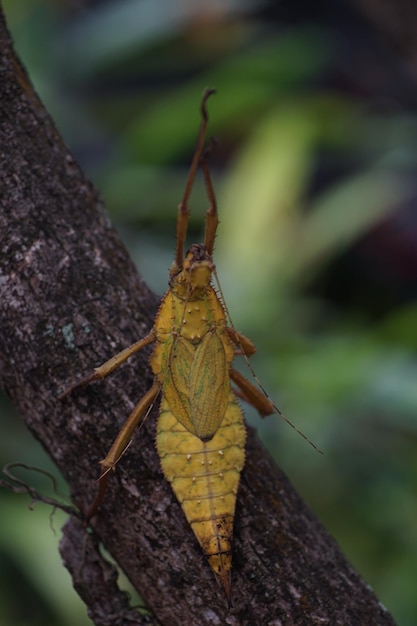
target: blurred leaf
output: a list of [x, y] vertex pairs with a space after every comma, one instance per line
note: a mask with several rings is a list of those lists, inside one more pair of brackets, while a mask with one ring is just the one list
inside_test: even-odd
[[297, 253], [294, 257], [294, 271], [299, 274], [317, 272], [320, 266], [329, 261], [329, 257], [344, 251], [346, 247], [356, 241], [372, 227], [383, 220], [391, 212], [395, 211], [399, 205], [411, 198], [414, 193], [409, 182], [391, 171], [377, 167], [353, 177], [323, 195], [314, 203], [295, 236], [294, 244], [297, 243]]
[[[227, 59], [203, 74], [166, 94], [155, 101], [145, 112], [142, 108], [138, 113], [137, 118], [127, 130], [125, 143], [132, 154], [137, 154], [148, 163], [166, 163], [183, 152], [185, 146], [192, 146], [195, 141], [200, 120], [198, 107], [204, 88], [208, 86], [216, 89], [219, 95], [210, 99], [210, 134], [215, 135], [225, 128], [235, 126], [239, 119], [243, 119], [249, 115], [253, 116], [268, 108], [270, 104], [289, 83], [295, 84], [318, 71], [323, 64], [326, 57], [325, 51], [318, 41], [318, 36], [313, 35], [305, 37], [283, 37], [277, 41], [270, 39]], [[305, 60], [304, 55], [309, 42], [316, 44], [314, 53]], [[146, 153], [142, 148], [146, 145]]]
[[[71, 587], [71, 581], [68, 572], [62, 565], [57, 547], [51, 549], [51, 544], [54, 540], [54, 533], [51, 529], [51, 512], [47, 506], [37, 505], [32, 512], [20, 497], [9, 497], [7, 499], [7, 512], [2, 515], [2, 532], [0, 536], [0, 547], [3, 552], [7, 552], [10, 558], [19, 565], [36, 587], [46, 603], [51, 603], [51, 608], [59, 620], [60, 626], [77, 624], [86, 626], [92, 623], [87, 617], [85, 607]], [[58, 530], [64, 519], [64, 515], [57, 511], [54, 515], [52, 521], [54, 528]]]
[[[267, 116], [263, 116], [255, 128], [227, 179], [220, 200], [222, 211], [222, 247], [218, 251], [218, 258], [222, 264], [235, 268], [236, 274], [246, 277], [243, 288], [252, 295], [245, 308], [245, 313], [249, 318], [262, 308], [261, 296], [272, 279], [278, 292], [280, 279], [277, 269], [289, 261], [287, 244], [288, 234], [308, 183], [312, 156], [312, 147], [316, 131], [313, 120], [300, 108], [290, 106], [276, 108]], [[238, 300], [242, 295], [237, 284], [232, 291]]]
[[121, 0], [117, 2], [105, 3], [76, 23], [70, 31], [67, 43], [73, 48], [74, 64], [86, 74], [92, 73], [108, 62], [113, 62], [132, 48], [143, 48], [162, 38], [170, 38], [180, 33], [191, 24], [220, 11], [230, 18], [236, 13], [243, 14], [254, 6], [254, 0], [207, 0], [203, 6], [189, 1], [179, 3], [174, 0], [140, 0]]

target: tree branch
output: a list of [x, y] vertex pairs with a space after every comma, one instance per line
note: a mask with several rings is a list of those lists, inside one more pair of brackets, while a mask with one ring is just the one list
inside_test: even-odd
[[95, 624], [102, 626], [143, 626], [154, 623], [151, 617], [140, 615], [138, 611], [129, 606], [129, 598], [127, 593], [120, 590], [117, 585], [118, 570], [105, 560], [101, 554], [97, 537], [86, 532], [84, 527], [78, 519], [70, 518], [63, 527], [63, 536], [60, 546], [60, 552], [64, 563], [72, 576], [74, 587], [88, 608], [88, 614]]
[[[158, 302], [142, 281], [104, 213], [101, 200], [72, 157], [33, 90], [25, 72], [14, 53], [2, 16], [0, 22], [1, 86], [0, 112], [2, 189], [0, 223], [1, 258], [0, 273], [0, 373], [3, 384], [34, 436], [40, 440], [69, 483], [73, 503], [85, 513], [95, 494], [98, 463], [135, 403], [152, 384], [146, 355], [138, 355], [108, 379], [78, 391], [60, 403], [56, 397], [75, 377], [84, 375], [114, 353], [146, 334], [152, 323]], [[388, 625], [394, 622], [293, 489], [284, 475], [273, 463], [250, 428], [248, 436], [247, 459], [240, 486], [236, 516], [233, 579], [233, 609], [229, 613], [222, 594], [170, 488], [162, 476], [154, 443], [155, 419], [148, 419], [109, 481], [107, 497], [91, 524], [100, 539], [122, 568], [161, 624], [277, 624]], [[67, 529], [61, 549], [78, 590], [83, 588], [79, 574], [90, 591], [81, 593], [96, 624], [125, 623], [127, 607], [113, 583], [105, 584], [106, 570], [92, 558], [81, 559], [75, 520]]]

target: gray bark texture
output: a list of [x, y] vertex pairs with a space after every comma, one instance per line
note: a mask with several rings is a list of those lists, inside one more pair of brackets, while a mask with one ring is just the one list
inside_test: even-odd
[[[144, 350], [107, 379], [76, 391], [61, 403], [56, 397], [69, 383], [85, 375], [116, 352], [144, 336], [151, 326], [159, 302], [142, 281], [104, 212], [100, 198], [78, 166], [37, 96], [14, 52], [2, 15], [0, 15], [0, 157], [1, 161], [0, 232], [0, 373], [2, 384], [34, 436], [41, 442], [68, 482], [73, 503], [79, 511], [86, 512], [95, 494], [99, 460], [103, 458], [120, 426], [152, 381], [147, 362], [149, 351]], [[248, 433], [247, 458], [240, 485], [235, 524], [233, 583], [233, 608], [229, 610], [180, 507], [162, 474], [154, 443], [156, 410], [151, 414], [112, 475], [104, 502], [91, 524], [94, 534], [83, 549], [86, 532], [79, 520], [71, 517], [65, 528], [60, 551], [93, 622], [99, 626], [150, 623], [128, 606], [127, 598], [116, 587], [114, 569], [104, 562], [97, 547], [98, 540], [108, 549], [153, 613], [151, 623], [168, 625], [277, 625], [386, 626], [394, 624], [371, 590], [349, 564], [333, 540], [302, 501], [280, 469], [276, 467], [250, 428]]]

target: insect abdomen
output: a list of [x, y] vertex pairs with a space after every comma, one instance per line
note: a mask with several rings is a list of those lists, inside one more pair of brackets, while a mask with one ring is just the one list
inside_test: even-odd
[[165, 399], [162, 400], [157, 432], [157, 446], [164, 475], [168, 479], [199, 542], [212, 568], [225, 588], [226, 593], [230, 592], [231, 546], [236, 498], [240, 476], [244, 463], [244, 448], [246, 433], [241, 410], [231, 392], [228, 406], [220, 427], [210, 441], [204, 442], [184, 428], [173, 415]]

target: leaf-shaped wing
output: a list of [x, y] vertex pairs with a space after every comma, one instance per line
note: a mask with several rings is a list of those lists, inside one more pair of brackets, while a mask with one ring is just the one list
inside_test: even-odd
[[163, 392], [171, 410], [178, 421], [182, 423], [187, 430], [194, 432], [191, 413], [189, 397], [190, 383], [190, 376], [195, 354], [195, 348], [187, 341], [180, 337], [173, 342], [169, 358], [169, 363], [163, 385]]
[[164, 394], [172, 412], [178, 421], [188, 430], [203, 440], [210, 440], [218, 429], [224, 416], [228, 403], [228, 396], [230, 388], [225, 351], [221, 340], [216, 333], [208, 333], [197, 347], [180, 337], [175, 341], [171, 351], [169, 365], [163, 389]]
[[227, 369], [226, 357], [223, 344], [217, 333], [208, 333], [198, 347], [195, 354], [190, 376], [190, 389], [189, 396], [191, 416], [196, 435], [205, 441], [211, 439], [220, 426], [226, 411], [230, 387], [230, 382]]

